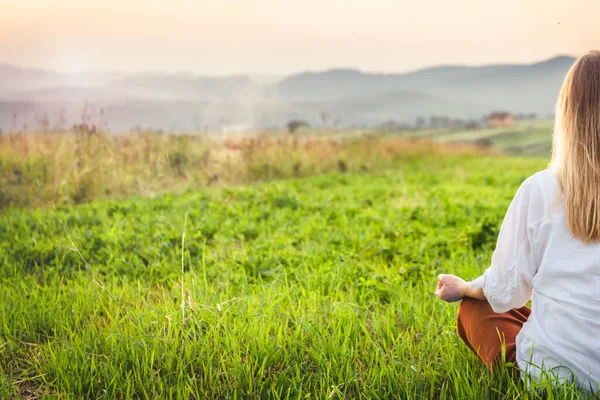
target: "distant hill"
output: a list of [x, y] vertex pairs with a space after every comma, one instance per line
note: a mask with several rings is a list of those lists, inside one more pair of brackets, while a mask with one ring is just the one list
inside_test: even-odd
[[200, 77], [189, 74], [176, 74], [172, 75], [160, 74], [146, 74], [142, 75], [129, 76], [111, 83], [108, 87], [111, 91], [135, 97], [158, 100], [203, 101], [242, 98], [250, 96], [255, 97], [265, 89], [246, 76], [234, 76], [218, 78], [208, 77]]
[[323, 103], [321, 108], [327, 110], [332, 116], [339, 116], [343, 123], [349, 123], [353, 125], [378, 125], [390, 119], [412, 124], [419, 116], [449, 116], [468, 120], [473, 119], [478, 119], [489, 110], [488, 106], [468, 102], [462, 99], [455, 99], [443, 97], [438, 97], [414, 91], [399, 91], [395, 92], [385, 92], [360, 96], [349, 96]]
[[335, 123], [340, 126], [374, 126], [389, 120], [412, 125], [418, 117], [442, 116], [478, 120], [487, 113], [498, 110], [545, 115], [552, 113], [557, 95], [564, 76], [574, 61], [572, 57], [560, 56], [543, 62], [525, 65], [455, 66], [439, 66], [402, 74], [367, 73], [351, 69], [336, 69], [320, 72], [307, 72], [287, 77], [275, 83], [259, 83], [247, 76], [205, 77], [187, 73], [170, 74], [162, 73], [127, 74], [123, 73], [93, 73], [63, 74], [51, 71], [0, 65], [0, 130], [20, 129], [24, 124], [33, 129], [41, 114], [47, 114], [51, 125], [60, 122], [68, 126], [79, 121], [82, 108], [88, 107], [103, 111], [101, 124], [114, 131], [126, 131], [135, 126], [172, 131], [182, 130], [281, 127], [291, 118], [302, 118], [314, 125]]
[[275, 89], [280, 98], [306, 101], [315, 100], [330, 100], [342, 97], [356, 97], [403, 90], [417, 91], [426, 94], [460, 99], [494, 108], [516, 112], [528, 112], [551, 113], [563, 78], [575, 59], [570, 57], [561, 56], [543, 62], [527, 65], [497, 65], [476, 67], [454, 66], [444, 66], [424, 69], [407, 74], [379, 74], [365, 73], [355, 70], [331, 70], [317, 73], [309, 72], [288, 77], [279, 83]]
[[0, 64], [0, 77], [1, 81], [0, 90], [0, 94], [16, 91], [27, 90], [64, 83], [65, 77], [54, 72], [38, 69], [22, 68], [4, 64]]
[[91, 87], [108, 83], [125, 75], [119, 72], [99, 73], [92, 72], [84, 73], [66, 74], [48, 70], [29, 68], [25, 68], [4, 64], [0, 64], [0, 97], [4, 99], [15, 93], [22, 91], [41, 89], [45, 89], [68, 86]]

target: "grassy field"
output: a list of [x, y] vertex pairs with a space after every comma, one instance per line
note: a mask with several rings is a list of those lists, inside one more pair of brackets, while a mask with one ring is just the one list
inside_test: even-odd
[[552, 124], [548, 122], [530, 121], [521, 122], [510, 128], [457, 130], [453, 129], [391, 131], [369, 130], [324, 130], [306, 129], [293, 135], [282, 132], [266, 132], [234, 138], [225, 138], [221, 136], [150, 134], [113, 135], [102, 133], [75, 132], [57, 133], [21, 133], [13, 135], [0, 135], [0, 209], [84, 203], [96, 199], [125, 198], [132, 195], [151, 197], [161, 193], [211, 186], [225, 186], [293, 177], [306, 177], [334, 171], [348, 172], [381, 170], [394, 165], [396, 161], [433, 153], [499, 153], [525, 156], [548, 157], [551, 147]]
[[483, 149], [466, 146], [443, 145], [431, 140], [417, 141], [395, 135], [360, 136], [347, 132], [333, 135], [323, 132], [318, 134], [293, 136], [284, 134], [270, 135], [263, 133], [234, 138], [222, 136], [153, 134], [114, 135], [103, 133], [68, 132], [64, 133], [24, 133], [0, 136], [0, 214], [4, 209], [84, 203], [96, 199], [124, 198], [134, 195], [149, 197], [166, 192], [181, 192], [187, 189], [254, 183], [292, 177], [307, 177], [333, 171], [348, 172], [383, 170], [393, 165], [399, 160], [430, 154], [456, 154], [483, 153]]
[[[411, 399], [448, 398], [539, 398], [510, 379], [510, 365], [493, 375], [463, 346], [455, 331], [456, 304], [441, 303], [433, 294], [438, 272], [456, 273], [470, 279], [480, 274], [489, 262], [501, 220], [518, 185], [530, 174], [546, 167], [547, 158], [505, 158], [494, 151], [532, 155], [549, 145], [549, 124], [540, 123], [505, 129], [457, 131], [416, 132], [301, 132], [294, 136], [262, 136], [224, 139], [185, 135], [146, 135], [114, 136], [84, 133], [0, 136], [0, 384], [0, 398], [105, 399], [320, 398]], [[581, 394], [568, 386], [542, 394], [547, 398], [577, 398]]]
[[[551, 151], [552, 137], [554, 122], [541, 120], [529, 120], [527, 121], [518, 121], [510, 127], [489, 128], [485, 127], [470, 129], [461, 128], [415, 129], [398, 130], [390, 129], [367, 129], [345, 130], [338, 131], [334, 130], [324, 130], [304, 129], [303, 133], [310, 137], [315, 135], [332, 138], [359, 138], [363, 136], [389, 136], [410, 139], [428, 140], [439, 143], [461, 145], [474, 145], [505, 154], [540, 158], [549, 157]], [[281, 131], [275, 134], [281, 135]]]
[[[0, 398], [153, 399], [263, 398], [286, 399], [328, 398], [409, 399], [450, 398], [475, 399], [536, 398], [509, 379], [509, 366], [492, 376], [459, 339], [455, 330], [456, 304], [441, 303], [433, 294], [438, 272], [456, 273], [472, 279], [488, 266], [502, 216], [522, 179], [546, 166], [547, 160], [466, 155], [426, 155], [398, 160], [394, 166], [378, 171], [332, 172], [324, 175], [231, 188], [210, 188], [148, 198], [96, 201], [87, 204], [35, 210], [8, 210], [0, 218]], [[548, 392], [545, 398], [577, 398], [578, 392], [567, 389]]]
[[491, 149], [510, 155], [514, 155], [534, 157], [549, 157], [551, 150], [553, 126], [553, 122], [549, 121], [519, 121], [513, 127], [499, 128], [487, 128], [463, 130], [454, 130], [447, 129], [414, 131], [414, 133], [406, 132], [405, 136], [415, 136], [421, 138], [429, 138], [443, 143], [466, 144], [483, 144]]

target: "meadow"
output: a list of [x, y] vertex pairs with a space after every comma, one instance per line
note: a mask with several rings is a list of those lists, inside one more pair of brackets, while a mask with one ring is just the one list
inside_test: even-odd
[[[382, 399], [578, 398], [581, 394], [569, 386], [542, 393], [524, 391], [522, 383], [512, 381], [510, 364], [493, 374], [458, 339], [455, 328], [457, 305], [444, 303], [434, 297], [437, 273], [454, 273], [473, 279], [488, 266], [502, 217], [519, 184], [529, 175], [546, 167], [547, 159], [504, 157], [466, 148], [390, 139], [366, 139], [333, 145], [329, 140], [303, 147], [290, 141], [293, 151], [256, 164], [279, 166], [280, 176], [248, 175], [246, 183], [232, 180], [226, 185], [189, 185], [169, 194], [103, 194], [75, 206], [72, 198], [55, 204], [5, 208], [0, 216], [0, 398], [57, 399], [185, 399], [244, 398], [303, 399], [351, 398]], [[313, 168], [311, 174], [293, 176], [297, 157]], [[229, 168], [221, 169], [220, 176], [234, 176]], [[236, 173], [253, 170], [240, 163]], [[337, 149], [354, 152], [354, 159]], [[310, 151], [327, 148], [327, 153]]]
[[548, 157], [551, 147], [552, 123], [543, 121], [526, 121], [507, 128], [394, 130], [362, 129], [350, 130], [304, 129], [291, 136], [281, 131], [259, 132], [249, 135], [230, 135], [141, 133], [114, 135], [85, 129], [63, 132], [22, 132], [0, 135], [0, 209], [78, 204], [97, 199], [126, 198], [133, 195], [151, 197], [164, 192], [179, 192], [200, 187], [229, 186], [289, 178], [307, 177], [334, 171], [351, 172], [376, 171], [391, 167], [399, 160], [431, 154], [499, 154], [540, 157]]
[[37, 132], [0, 135], [0, 211], [11, 208], [33, 207], [83, 203], [98, 199], [126, 198], [132, 196], [151, 197], [164, 192], [180, 192], [201, 187], [227, 186], [262, 182], [279, 179], [313, 176], [332, 171], [346, 172], [375, 171], [390, 167], [399, 160], [430, 154], [458, 154], [481, 153], [485, 150], [476, 146], [462, 146], [443, 145], [431, 140], [419, 140], [393, 135], [370, 134], [364, 135], [323, 132], [291, 136], [279, 133], [260, 133], [235, 137], [218, 135], [140, 133], [127, 135], [88, 132], [84, 131], [47, 133]]
[[553, 121], [535, 120], [517, 121], [513, 126], [495, 128], [483, 127], [472, 129], [456, 128], [415, 130], [403, 132], [402, 136], [414, 138], [424, 138], [443, 143], [464, 144], [477, 145], [510, 155], [533, 157], [548, 157], [551, 151], [553, 126]]

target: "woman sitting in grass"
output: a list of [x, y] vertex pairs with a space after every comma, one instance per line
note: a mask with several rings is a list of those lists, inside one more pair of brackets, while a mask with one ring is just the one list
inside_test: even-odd
[[[566, 76], [557, 104], [552, 160], [549, 169], [537, 173], [523, 182], [509, 207], [500, 231], [491, 265], [482, 276], [469, 283], [454, 275], [440, 275], [436, 293], [440, 299], [450, 302], [461, 300], [457, 319], [458, 335], [490, 368], [501, 361], [516, 362], [523, 378], [527, 376], [536, 381], [554, 377], [564, 381], [573, 379], [581, 388], [596, 392], [600, 391], [600, 51], [592, 51], [578, 59]], [[531, 309], [525, 305], [531, 299]]]

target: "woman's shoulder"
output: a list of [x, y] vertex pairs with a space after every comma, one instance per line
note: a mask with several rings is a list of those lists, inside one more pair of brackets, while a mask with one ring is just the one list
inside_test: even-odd
[[549, 168], [539, 171], [535, 173], [523, 181], [522, 187], [530, 191], [553, 192], [557, 190], [558, 184], [556, 174], [553, 168], [549, 166]]
[[535, 173], [524, 180], [521, 184], [516, 195], [516, 197], [528, 203], [532, 206], [539, 207], [551, 202], [556, 196], [558, 192], [558, 182], [554, 171], [550, 168]]
[[549, 187], [557, 185], [557, 177], [555, 171], [551, 166], [549, 168], [539, 171], [534, 174], [529, 178], [536, 182], [536, 183], [545, 187]]
[[[551, 166], [532, 175], [523, 182], [520, 189], [527, 193], [529, 200], [530, 206], [532, 206], [540, 211], [544, 210], [548, 210], [555, 205], [558, 205], [557, 200], [560, 200], [558, 181], [555, 171]], [[545, 215], [545, 212], [541, 214], [541, 216]]]

